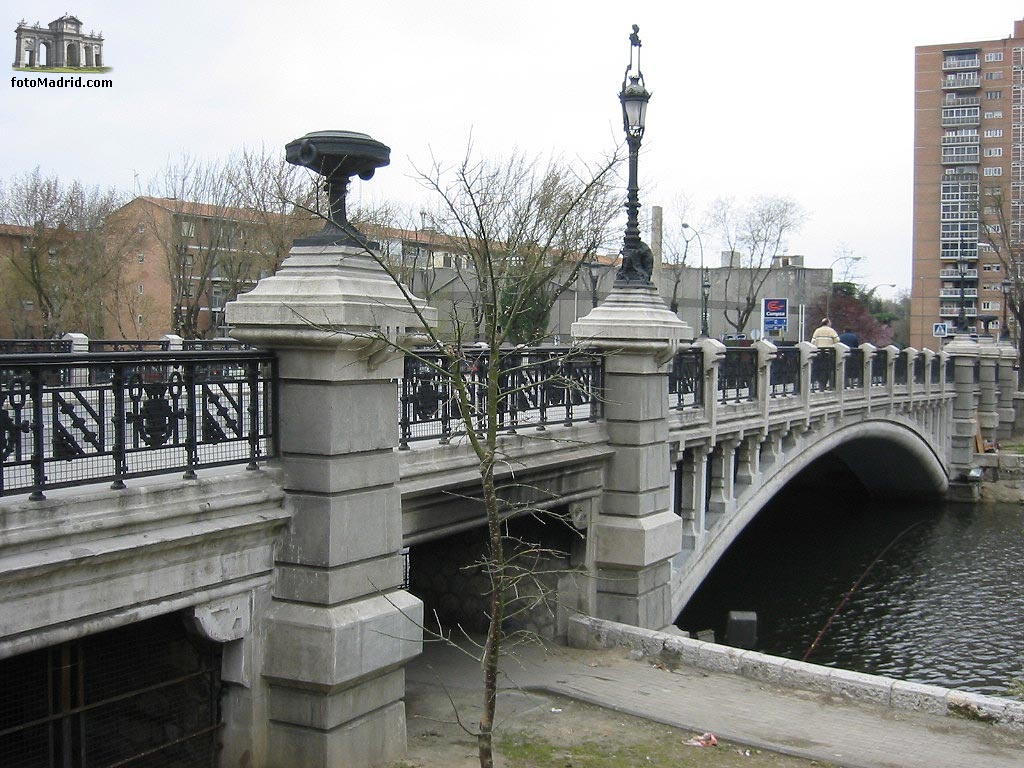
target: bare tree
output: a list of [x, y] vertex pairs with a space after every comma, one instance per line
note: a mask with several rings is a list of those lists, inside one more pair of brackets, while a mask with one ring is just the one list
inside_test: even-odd
[[719, 199], [711, 206], [710, 219], [726, 247], [728, 261], [724, 281], [724, 300], [733, 307], [727, 307], [723, 313], [726, 320], [737, 332], [745, 331], [751, 316], [757, 307], [763, 287], [777, 265], [777, 257], [786, 252], [786, 238], [801, 226], [806, 216], [798, 203], [786, 198], [763, 196], [754, 199], [746, 206], [739, 206], [730, 200]]
[[[978, 243], [996, 255], [1003, 278], [999, 284], [1008, 313], [1012, 316], [1017, 330], [1016, 343], [1019, 357], [1024, 358], [1024, 306], [1024, 223], [1020, 214], [1021, 202], [1006, 200], [1004, 187], [986, 187], [984, 194], [980, 196], [975, 195], [973, 206], [978, 214], [979, 222]], [[1018, 384], [1024, 384], [1024, 370], [1019, 375]], [[1008, 328], [1002, 328], [1003, 334], [1007, 333]]]
[[24, 229], [20, 243], [9, 238], [7, 251], [1, 255], [10, 291], [22, 301], [31, 301], [41, 316], [41, 333], [45, 336], [57, 336], [72, 330], [100, 336], [103, 326], [102, 307], [111, 289], [120, 279], [120, 253], [110, 247], [110, 236], [103, 231], [107, 217], [124, 203], [123, 195], [111, 188], [88, 187], [76, 181], [66, 184], [56, 176], [45, 177], [38, 168], [16, 177], [0, 187], [0, 220]]

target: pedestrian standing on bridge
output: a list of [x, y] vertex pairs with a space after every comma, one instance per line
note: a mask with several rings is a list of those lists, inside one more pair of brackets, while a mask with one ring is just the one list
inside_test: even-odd
[[839, 335], [839, 341], [852, 349], [859, 347], [860, 341], [858, 335], [849, 328], [844, 328], [844, 332]]
[[812, 343], [819, 348], [834, 347], [839, 340], [839, 335], [831, 326], [829, 318], [823, 318], [819, 327], [814, 332], [811, 339]]

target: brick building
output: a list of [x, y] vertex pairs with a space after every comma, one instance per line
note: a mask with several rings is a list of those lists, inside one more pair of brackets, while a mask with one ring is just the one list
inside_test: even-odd
[[1013, 266], [1012, 246], [1021, 241], [1024, 222], [1024, 40], [1024, 20], [1015, 22], [1012, 36], [1003, 39], [918, 46], [915, 51], [915, 147], [913, 267], [910, 344], [916, 348], [937, 348], [941, 341], [933, 336], [933, 325], [942, 322], [956, 326], [962, 303], [969, 330], [981, 330], [980, 318], [989, 317], [991, 330], [1000, 330], [1009, 319], [1003, 290], [1014, 290], [1007, 267]]

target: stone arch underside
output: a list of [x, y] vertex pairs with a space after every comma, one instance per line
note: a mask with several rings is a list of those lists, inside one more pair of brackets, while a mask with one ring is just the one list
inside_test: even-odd
[[672, 586], [672, 614], [677, 616], [717, 562], [740, 533], [785, 486], [819, 458], [831, 454], [843, 461], [872, 496], [910, 498], [939, 497], [949, 488], [948, 472], [936, 449], [911, 420], [889, 418], [863, 421], [833, 429], [824, 429], [820, 438], [807, 444], [804, 450], [782, 463], [754, 489], [739, 500], [734, 512], [713, 529], [696, 552], [679, 558], [673, 565]]

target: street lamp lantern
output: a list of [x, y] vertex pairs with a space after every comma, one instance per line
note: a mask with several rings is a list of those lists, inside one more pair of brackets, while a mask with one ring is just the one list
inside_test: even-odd
[[640, 68], [639, 59], [641, 44], [638, 25], [633, 24], [630, 40], [630, 61], [625, 72], [619, 97], [622, 108], [624, 129], [629, 152], [629, 172], [626, 203], [627, 219], [622, 251], [622, 265], [616, 276], [616, 285], [621, 286], [651, 286], [650, 278], [653, 270], [653, 256], [651, 250], [640, 238], [638, 218], [639, 209], [638, 166], [638, 154], [646, 123], [646, 109], [651, 95], [646, 89]]
[[640, 67], [640, 54], [641, 42], [638, 35], [639, 27], [634, 24], [632, 33], [630, 37], [630, 62], [625, 72], [619, 97], [622, 106], [624, 129], [628, 137], [635, 137], [639, 140], [643, 134], [645, 127], [647, 105], [651, 96], [645, 87], [642, 73]]

